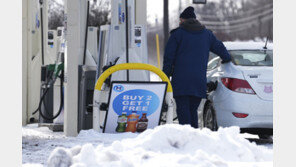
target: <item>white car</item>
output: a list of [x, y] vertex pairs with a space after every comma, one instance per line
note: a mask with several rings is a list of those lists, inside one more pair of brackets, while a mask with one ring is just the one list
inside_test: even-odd
[[232, 62], [221, 64], [221, 59], [216, 56], [208, 63], [208, 70], [207, 74], [208, 82], [211, 81], [216, 83], [216, 89], [208, 94], [207, 100], [203, 100], [199, 109], [202, 114], [204, 127], [215, 130], [219, 127], [239, 126], [241, 128], [241, 132], [246, 132], [254, 134], [258, 134], [260, 138], [268, 138], [273, 135], [273, 47], [271, 43], [268, 43], [265, 48], [265, 43], [249, 42], [226, 42], [224, 43], [232, 58]]

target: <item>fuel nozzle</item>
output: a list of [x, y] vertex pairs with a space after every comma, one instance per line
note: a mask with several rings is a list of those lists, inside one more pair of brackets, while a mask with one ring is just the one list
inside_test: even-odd
[[52, 81], [54, 83], [57, 78], [58, 78], [60, 73], [64, 68], [64, 53], [62, 52], [60, 52], [60, 61], [56, 62], [55, 66], [54, 73]]
[[49, 65], [53, 72], [52, 76], [49, 82], [48, 83], [49, 87], [50, 86], [54, 84], [56, 80], [59, 76], [61, 72], [64, 68], [64, 53], [60, 52], [58, 57], [55, 63], [56, 64], [53, 64]]
[[214, 81], [211, 81], [207, 83], [207, 92], [209, 93], [216, 90], [218, 83], [217, 81], [213, 82]]

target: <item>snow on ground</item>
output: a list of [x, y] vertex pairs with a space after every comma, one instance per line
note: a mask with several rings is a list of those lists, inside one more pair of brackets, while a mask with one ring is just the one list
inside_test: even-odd
[[96, 132], [92, 130], [83, 131], [76, 137], [66, 137], [61, 133], [53, 133], [47, 128], [38, 128], [36, 124], [23, 127], [23, 167], [48, 165], [48, 167], [61, 165], [77, 167], [102, 166], [171, 166], [189, 166], [212, 167], [254, 167], [273, 166], [273, 153], [272, 146], [259, 146], [246, 140], [243, 135], [239, 133], [239, 127], [224, 128], [220, 128], [217, 132], [213, 132], [207, 129], [194, 129], [188, 126], [183, 126], [175, 124], [159, 126], [152, 130], [147, 130], [141, 134], [126, 133], [120, 134], [104, 134]]
[[99, 144], [103, 144], [106, 146], [110, 145], [113, 141], [119, 141], [123, 139], [136, 137], [138, 135], [131, 133], [127, 133], [119, 135], [113, 134], [103, 134], [92, 131], [94, 130], [81, 131], [77, 137], [68, 137], [64, 136], [63, 132], [53, 132], [46, 127], [38, 127], [38, 124], [32, 124], [26, 126], [22, 128], [22, 156], [23, 164], [30, 163], [30, 167], [32, 164], [45, 164], [50, 154], [55, 148], [60, 147], [71, 148], [78, 145], [83, 145], [88, 143], [92, 143], [95, 147]]

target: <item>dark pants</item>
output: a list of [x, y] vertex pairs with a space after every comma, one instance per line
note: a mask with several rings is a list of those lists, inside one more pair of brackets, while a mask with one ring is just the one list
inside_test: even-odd
[[202, 98], [197, 97], [193, 96], [177, 96], [175, 97], [177, 108], [177, 114], [179, 122], [180, 125], [188, 124], [195, 128], [198, 128], [198, 117], [197, 110]]

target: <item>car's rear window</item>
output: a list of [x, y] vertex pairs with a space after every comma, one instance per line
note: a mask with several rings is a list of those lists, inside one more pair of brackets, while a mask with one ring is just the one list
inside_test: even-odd
[[272, 50], [233, 50], [229, 52], [232, 58], [232, 62], [236, 65], [245, 66], [273, 66], [273, 54]]

